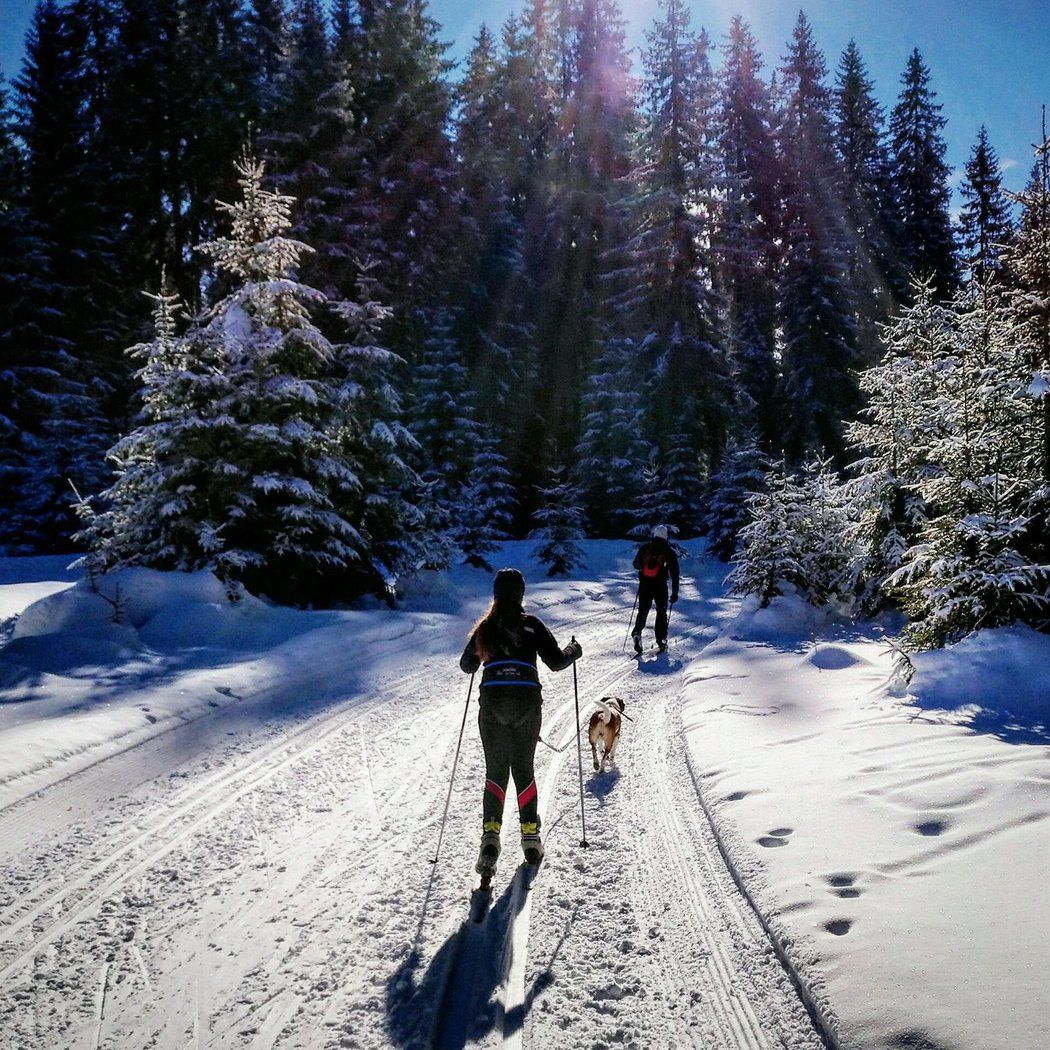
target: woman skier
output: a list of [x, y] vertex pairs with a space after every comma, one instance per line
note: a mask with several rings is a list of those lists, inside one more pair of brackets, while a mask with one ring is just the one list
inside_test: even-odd
[[534, 778], [535, 751], [540, 734], [542, 693], [537, 670], [537, 655], [554, 672], [569, 667], [583, 652], [575, 639], [562, 649], [549, 630], [537, 617], [523, 613], [525, 581], [519, 570], [506, 568], [495, 574], [492, 606], [473, 629], [460, 661], [461, 670], [471, 674], [484, 667], [480, 691], [479, 728], [486, 762], [486, 782], [483, 797], [483, 831], [476, 871], [488, 879], [494, 873], [501, 846], [500, 837], [506, 789], [512, 774], [517, 792], [522, 847], [527, 863], [538, 864], [545, 854], [540, 840], [537, 790]]

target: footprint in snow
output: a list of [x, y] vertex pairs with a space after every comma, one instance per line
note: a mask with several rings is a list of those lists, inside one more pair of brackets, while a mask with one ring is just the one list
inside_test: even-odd
[[835, 919], [824, 924], [824, 928], [830, 933], [836, 936], [842, 936], [849, 932], [853, 924], [853, 920], [843, 919]]
[[916, 825], [914, 830], [921, 835], [927, 837], [933, 837], [941, 835], [948, 827], [948, 822], [941, 820], [929, 820]]
[[744, 799], [749, 793], [745, 791], [736, 791], [726, 796], [724, 801], [738, 801]]
[[827, 882], [835, 896], [842, 898], [850, 899], [859, 897], [862, 891], [854, 886], [855, 877], [850, 874], [836, 874], [825, 877]]
[[793, 833], [793, 829], [789, 828], [778, 828], [772, 830], [757, 840], [760, 845], [769, 848], [781, 847], [788, 845], [788, 837]]

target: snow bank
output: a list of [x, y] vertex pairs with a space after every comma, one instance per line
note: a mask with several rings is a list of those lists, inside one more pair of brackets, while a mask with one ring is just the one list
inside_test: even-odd
[[[1045, 717], [1050, 700], [1050, 639], [1022, 627], [984, 632], [944, 652], [921, 655], [909, 691], [901, 691], [889, 638], [877, 626], [828, 623], [817, 630], [814, 614], [791, 595], [760, 611], [746, 604], [731, 626], [688, 667], [682, 720], [696, 781], [727, 850], [757, 905], [826, 1013], [836, 1019], [843, 1046], [1035, 1049], [1044, 1046], [1050, 1002], [1049, 906], [1044, 892], [1046, 858], [1050, 846], [1050, 778]], [[1008, 732], [1023, 715], [1026, 733]]]
[[947, 649], [919, 654], [911, 659], [916, 670], [907, 690], [917, 704], [928, 710], [968, 709], [985, 721], [999, 718], [1005, 725], [1021, 719], [1045, 726], [1050, 725], [1050, 637], [1023, 625], [978, 632]]
[[80, 574], [68, 567], [75, 557], [71, 556], [49, 556], [0, 558], [0, 630], [8, 622], [22, 613], [25, 608], [44, 597], [72, 586]]
[[740, 611], [727, 632], [730, 638], [743, 641], [781, 642], [793, 644], [817, 633], [829, 623], [841, 619], [830, 606], [817, 607], [808, 602], [793, 586], [784, 583], [785, 593], [772, 599], [766, 607], [761, 607], [758, 597], [750, 595], [741, 600]]

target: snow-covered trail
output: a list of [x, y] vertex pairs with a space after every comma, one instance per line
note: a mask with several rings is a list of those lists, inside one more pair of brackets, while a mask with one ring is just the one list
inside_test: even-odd
[[[530, 894], [513, 877], [518, 846], [509, 834], [490, 916], [483, 927], [464, 928], [476, 843], [482, 767], [473, 705], [439, 867], [430, 865], [468, 682], [455, 665], [466, 624], [446, 616], [386, 644], [389, 657], [371, 679], [348, 684], [348, 699], [293, 718], [286, 713], [244, 724], [215, 715], [106, 760], [0, 813], [0, 1043], [6, 1047], [127, 1047], [634, 1046], [817, 1047], [821, 1042], [755, 918], [737, 893], [703, 817], [685, 759], [679, 716], [681, 667], [706, 644], [721, 613], [713, 580], [685, 586], [672, 627], [680, 651], [635, 663], [621, 654], [631, 581], [621, 565], [573, 591], [535, 589], [534, 600], [562, 642], [573, 631], [585, 646], [580, 668], [581, 710], [608, 692], [626, 697], [629, 715], [617, 773], [585, 774], [589, 849], [581, 850], [576, 750], [540, 751], [538, 773], [549, 858]], [[558, 747], [573, 740], [572, 672], [546, 676], [544, 737]]]

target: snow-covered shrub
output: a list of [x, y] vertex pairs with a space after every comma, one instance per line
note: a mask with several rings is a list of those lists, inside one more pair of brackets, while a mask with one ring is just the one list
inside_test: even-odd
[[926, 518], [926, 507], [917, 483], [931, 468], [929, 449], [939, 419], [936, 408], [946, 350], [952, 342], [952, 312], [935, 299], [930, 283], [917, 283], [913, 286], [914, 300], [883, 333], [887, 348], [884, 359], [861, 375], [860, 386], [867, 402], [858, 419], [847, 428], [848, 439], [860, 457], [851, 464], [847, 492], [851, 507], [850, 539], [854, 548], [853, 587], [859, 612], [876, 612], [888, 599], [884, 580], [901, 565], [904, 555]]
[[542, 505], [535, 515], [540, 526], [531, 533], [530, 538], [541, 541], [535, 553], [539, 561], [548, 567], [548, 576], [567, 576], [583, 562], [583, 553], [579, 543], [584, 539], [582, 501], [579, 489], [566, 479], [564, 468], [556, 468], [552, 473], [551, 484], [541, 490]]
[[231, 235], [201, 246], [229, 292], [195, 318], [186, 333], [177, 335], [178, 305], [170, 295], [156, 298], [156, 338], [128, 351], [140, 363], [142, 409], [137, 426], [110, 451], [118, 476], [102, 497], [107, 508], [91, 518], [83, 535], [110, 565], [138, 565], [185, 570], [210, 568], [226, 582], [233, 597], [240, 585], [288, 601], [320, 601], [371, 584], [379, 574], [375, 565], [392, 560], [407, 511], [401, 495], [411, 474], [401, 456], [412, 441], [398, 420], [399, 402], [390, 377], [399, 359], [377, 344], [377, 329], [387, 312], [362, 289], [360, 302], [336, 301], [295, 279], [296, 264], [309, 247], [288, 237], [292, 198], [265, 190], [263, 165], [247, 156], [239, 166], [242, 200], [222, 207], [232, 221]]
[[774, 465], [765, 478], [764, 489], [748, 498], [750, 522], [739, 532], [740, 545], [728, 578], [734, 593], [756, 595], [763, 607], [791, 586], [817, 606], [843, 596], [848, 588], [850, 553], [846, 537], [846, 504], [843, 489], [827, 460], [813, 459], [796, 475], [790, 474], [782, 462]]
[[1050, 566], [1032, 561], [1022, 546], [1031, 527], [1030, 506], [1041, 483], [1028, 390], [1032, 378], [1022, 326], [1013, 321], [1002, 297], [991, 287], [974, 287], [959, 296], [953, 306], [951, 339], [939, 359], [937, 397], [927, 408], [926, 467], [915, 484], [927, 507], [927, 517], [897, 570], [887, 579], [887, 588], [900, 596], [913, 621], [905, 632], [912, 647], [926, 649], [950, 643], [977, 629], [1002, 626], [1016, 621], [1037, 622], [1050, 611]]
[[485, 556], [497, 549], [498, 543], [508, 537], [514, 509], [515, 499], [510, 473], [495, 436], [489, 428], [479, 428], [472, 468], [460, 493], [459, 508], [454, 535], [465, 562], [490, 569]]
[[749, 520], [749, 498], [763, 489], [770, 466], [768, 457], [758, 446], [754, 433], [749, 431], [739, 437], [731, 438], [726, 447], [719, 471], [711, 477], [709, 485], [710, 498], [703, 517], [703, 527], [708, 539], [708, 550], [724, 561], [728, 561], [736, 551], [739, 533]]

